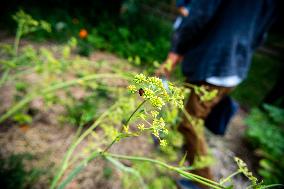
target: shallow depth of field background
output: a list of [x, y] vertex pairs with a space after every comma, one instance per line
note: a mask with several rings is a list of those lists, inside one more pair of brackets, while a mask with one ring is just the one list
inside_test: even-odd
[[[165, 58], [170, 47], [170, 40], [172, 32], [172, 24], [176, 16], [175, 1], [171, 0], [158, 1], [150, 0], [125, 0], [93, 1], [63, 0], [25, 1], [9, 0], [0, 6], [0, 116], [5, 114], [23, 99], [30, 96], [33, 100], [0, 123], [0, 185], [7, 189], [26, 188], [48, 188], [54, 174], [74, 136], [79, 125], [84, 121], [84, 129], [119, 98], [128, 98], [123, 96], [128, 84], [125, 80], [112, 78], [90, 81], [85, 85], [74, 85], [67, 89], [35, 98], [30, 95], [37, 91], [41, 91], [58, 82], [68, 81], [94, 74], [106, 74], [111, 73], [128, 74], [143, 73], [151, 76]], [[250, 170], [267, 184], [283, 183], [284, 162], [280, 161], [284, 158], [284, 117], [283, 96], [277, 97], [272, 104], [265, 104], [265, 98], [271, 94], [277, 83], [282, 85], [284, 42], [282, 25], [284, 20], [280, 16], [268, 33], [266, 41], [254, 54], [250, 71], [246, 80], [236, 88], [231, 95], [240, 105], [240, 109], [230, 124], [226, 136], [220, 137], [207, 132], [210, 149], [213, 158], [212, 167], [216, 178], [226, 177], [237, 168], [232, 157], [237, 156], [246, 162]], [[66, 188], [132, 188], [138, 184], [136, 179], [116, 169], [107, 161], [99, 160], [90, 164]], [[114, 146], [112, 151], [116, 153], [138, 155], [161, 159], [168, 162], [178, 162], [182, 157], [181, 147], [182, 143], [181, 135], [176, 132], [169, 137], [173, 145], [167, 150], [159, 150], [154, 147], [151, 135], [145, 135], [125, 140]], [[143, 177], [150, 189], [176, 188], [175, 183], [177, 176], [151, 164], [125, 161], [125, 165], [135, 168]], [[37, 20], [44, 20], [51, 24], [51, 31], [38, 30], [22, 37], [19, 47], [18, 58], [14, 60], [10, 57], [18, 24], [11, 18], [18, 10], [23, 10]], [[242, 175], [233, 179], [236, 188], [243, 188], [248, 184]], [[184, 81], [181, 72], [178, 68], [173, 75], [172, 81]], [[105, 139], [94, 137], [85, 142], [97, 144]], [[114, 132], [110, 129], [105, 128], [104, 132]]]

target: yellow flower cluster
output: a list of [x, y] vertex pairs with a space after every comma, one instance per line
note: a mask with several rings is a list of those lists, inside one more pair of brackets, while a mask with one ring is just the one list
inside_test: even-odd
[[[136, 93], [138, 94], [154, 108], [150, 111], [151, 118], [147, 117], [148, 113], [143, 113], [140, 117], [143, 121], [148, 123], [149, 126], [147, 127], [142, 123], [138, 124], [137, 127], [141, 132], [145, 130], [151, 130], [152, 134], [158, 138], [161, 146], [167, 146], [167, 140], [161, 139], [160, 135], [162, 134], [167, 135], [168, 133], [164, 119], [159, 115], [164, 105], [168, 103], [177, 107], [182, 108], [183, 104], [184, 97], [182, 88], [175, 87], [172, 83], [168, 82], [168, 88], [166, 89], [163, 84], [162, 80], [156, 77], [147, 77], [143, 74], [139, 74], [134, 77], [133, 84], [128, 86], [129, 91], [133, 94]], [[149, 119], [152, 119], [152, 123], [148, 122]]]
[[181, 108], [183, 107], [183, 102], [184, 96], [182, 91], [181, 88], [175, 87], [170, 81], [169, 84], [169, 90], [167, 91], [163, 85], [163, 84], [162, 80], [156, 77], [147, 77], [143, 74], [139, 74], [134, 77], [134, 84], [129, 86], [128, 88], [131, 93], [135, 93], [139, 91], [138, 90], [143, 90], [143, 93], [140, 91], [140, 95], [145, 99], [149, 101], [151, 105], [159, 110], [167, 103], [170, 103]]

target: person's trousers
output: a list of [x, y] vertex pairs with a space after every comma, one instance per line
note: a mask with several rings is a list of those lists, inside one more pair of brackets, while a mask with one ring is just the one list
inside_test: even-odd
[[[208, 115], [214, 106], [226, 95], [232, 90], [232, 88], [215, 86], [210, 84], [202, 84], [208, 91], [217, 90], [217, 94], [212, 100], [206, 101], [201, 101], [200, 96], [196, 94], [192, 88], [190, 96], [185, 108], [188, 113], [189, 113], [193, 120], [188, 120], [185, 115], [178, 129], [183, 134], [184, 138], [184, 144], [187, 155], [187, 160], [191, 166], [195, 159], [199, 156], [207, 156], [207, 145], [203, 130], [200, 126], [196, 126], [192, 121], [200, 119], [205, 119]], [[194, 173], [198, 175], [210, 179], [214, 179], [210, 171], [209, 167], [204, 168], [192, 171]]]

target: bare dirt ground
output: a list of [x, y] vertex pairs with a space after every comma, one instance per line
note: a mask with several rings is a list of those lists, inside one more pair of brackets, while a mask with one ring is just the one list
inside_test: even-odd
[[[68, 125], [61, 125], [53, 119], [61, 110], [55, 107], [50, 110], [42, 110], [30, 125], [11, 125], [7, 122], [0, 131], [0, 155], [7, 157], [12, 154], [31, 153], [36, 157], [32, 161], [26, 162], [26, 167], [29, 169], [36, 167], [42, 169], [50, 169], [54, 171], [55, 167], [59, 165], [76, 132], [75, 128]], [[210, 134], [208, 139], [212, 153], [216, 159], [216, 163], [212, 166], [216, 180], [227, 176], [237, 169], [236, 165], [233, 160], [233, 156], [238, 156], [246, 161], [252, 166], [251, 159], [251, 153], [243, 139], [245, 127], [243, 120], [247, 114], [240, 110], [230, 124], [229, 129], [225, 137], [219, 137]], [[79, 188], [86, 189], [120, 189], [121, 185], [120, 178], [122, 177], [122, 173], [118, 171], [113, 174], [111, 180], [107, 179], [103, 173], [103, 169], [106, 165], [105, 161], [101, 160], [97, 160], [89, 164], [86, 169], [67, 187], [71, 189]], [[155, 149], [152, 144], [148, 142], [148, 135], [135, 138], [127, 139], [114, 146], [111, 151], [116, 153], [123, 154], [142, 155], [149, 156]], [[0, 112], [8, 108], [11, 104], [13, 93], [13, 89], [6, 85], [0, 92]], [[95, 52], [89, 57], [93, 61], [101, 60], [112, 63], [124, 61], [111, 54], [102, 52]], [[48, 188], [48, 183], [51, 175], [47, 174], [37, 181], [33, 188]], [[239, 176], [233, 180], [239, 189], [244, 188], [247, 184], [243, 177]], [[38, 100], [32, 102], [32, 106], [40, 107], [41, 102]], [[101, 71], [107, 71], [107, 66]], [[125, 71], [131, 68], [125, 67]], [[79, 148], [84, 148], [84, 144]]]

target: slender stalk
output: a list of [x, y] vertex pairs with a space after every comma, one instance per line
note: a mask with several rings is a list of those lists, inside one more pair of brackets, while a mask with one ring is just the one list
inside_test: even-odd
[[188, 166], [190, 167], [182, 167], [178, 168], [181, 170], [188, 171], [194, 170], [194, 167]]
[[97, 152], [94, 152], [87, 158], [83, 161], [71, 171], [71, 172], [67, 177], [67, 178], [60, 183], [58, 187], [58, 189], [64, 189], [68, 183], [70, 183], [79, 172], [87, 166], [90, 161], [95, 159], [96, 158], [100, 156], [100, 153], [96, 151]]
[[[143, 105], [147, 100], [143, 100], [132, 113], [127, 120], [125, 124], [125, 126], [129, 126], [128, 125], [131, 119], [135, 114]], [[122, 134], [118, 134], [112, 142], [104, 149], [102, 153], [104, 153], [108, 151], [112, 146], [119, 138], [121, 135]], [[120, 129], [120, 132], [122, 132], [123, 128], [123, 124]]]
[[[172, 166], [160, 161], [147, 158], [143, 157], [127, 156], [113, 154], [107, 153], [107, 152], [120, 136], [121, 135], [117, 135], [117, 137], [101, 152], [95, 152], [96, 154], [94, 157], [93, 154], [92, 154], [84, 160], [74, 169], [73, 170], [63, 182], [64, 186], [70, 182], [86, 165], [87, 163], [88, 162], [96, 158], [101, 156], [106, 157], [111, 157], [125, 159], [134, 160], [145, 161], [160, 165], [170, 170], [174, 171], [178, 173], [182, 176], [186, 177], [186, 178], [202, 184], [210, 187], [216, 189], [220, 189], [224, 188], [221, 184], [191, 173], [189, 173], [177, 167]], [[53, 183], [52, 184], [51, 189], [53, 189], [54, 188], [66, 169], [68, 165], [68, 158], [72, 153], [70, 155], [70, 150], [68, 153], [67, 151], [67, 156], [59, 173], [55, 178]], [[135, 109], [126, 122], [126, 125], [128, 125], [131, 119], [135, 114], [142, 106], [146, 101], [145, 99], [144, 101], [140, 103], [138, 107]], [[73, 145], [79, 144], [82, 140], [79, 138], [77, 142]], [[72, 152], [75, 150], [71, 148], [69, 149], [73, 150]], [[62, 186], [62, 184], [58, 185]], [[84, 134], [80, 135], [83, 136]]]
[[10, 68], [7, 68], [4, 72], [2, 76], [1, 75], [0, 83], [0, 87], [5, 83], [7, 79], [10, 72]]
[[106, 159], [119, 169], [123, 171], [131, 174], [135, 176], [138, 180], [140, 184], [143, 189], [147, 189], [148, 188], [139, 172], [133, 168], [126, 166], [119, 161], [109, 156], [106, 156], [105, 159]]
[[146, 103], [147, 100], [143, 100], [139, 105], [132, 113], [126, 122], [125, 124], [127, 127], [131, 119], [138, 110], [142, 107], [144, 103]]
[[18, 53], [18, 49], [20, 40], [22, 33], [23, 24], [19, 24], [16, 34], [15, 40], [14, 43], [14, 51], [16, 57]]
[[[121, 159], [125, 159], [139, 161], [143, 161], [153, 163], [159, 165], [168, 169], [172, 171], [174, 171], [178, 173], [186, 178], [191, 180], [202, 184], [214, 189], [224, 189], [225, 187], [218, 183], [210, 180], [191, 173], [184, 171], [181, 169], [177, 167], [172, 166], [158, 160], [143, 157], [129, 156], [115, 154], [98, 152], [96, 151], [80, 163], [69, 175], [62, 183], [65, 183], [64, 186], [70, 182], [85, 166], [86, 168], [87, 163], [101, 156], [106, 157], [111, 157]], [[59, 188], [63, 188], [64, 187], [59, 187]], [[62, 184], [58, 185], [62, 186]]]
[[103, 153], [107, 152], [118, 139], [120, 135], [119, 133], [112, 142], [104, 149], [102, 153]]
[[191, 175], [192, 176], [188, 175], [188, 172], [179, 172], [179, 170], [174, 170], [177, 172], [182, 176], [185, 177], [185, 178], [201, 184], [207, 186], [211, 188], [218, 189], [223, 189], [224, 187], [212, 184], [209, 184], [211, 183], [197, 178]]
[[4, 85], [4, 84], [7, 80], [8, 78], [10, 82], [11, 81], [12, 81], [21, 76], [26, 74], [31, 73], [32, 70], [31, 69], [21, 70], [17, 70], [18, 73], [17, 73], [10, 75], [11, 69], [12, 68], [7, 68], [1, 77], [0, 82], [0, 87]]
[[108, 78], [121, 77], [121, 75], [115, 74], [98, 74], [94, 75], [91, 75], [69, 81], [64, 82], [56, 84], [53, 85], [39, 92], [35, 92], [31, 94], [28, 95], [14, 106], [11, 108], [4, 114], [0, 116], [0, 123], [1, 123], [18, 111], [24, 107], [26, 105], [36, 98], [55, 91], [61, 89], [70, 87], [74, 85], [82, 84], [82, 82], [84, 82], [102, 78]]
[[227, 182], [233, 177], [240, 173], [241, 173], [241, 171], [237, 171], [233, 173], [221, 181], [220, 182], [221, 186], [222, 185]]
[[262, 189], [277, 187], [283, 187], [284, 185], [282, 184], [272, 184], [270, 185], [266, 185], [259, 188]]
[[[193, 177], [198, 180], [196, 181], [200, 183], [201, 183], [203, 182], [204, 185], [204, 182], [209, 183], [213, 184], [214, 185], [220, 186], [222, 188], [224, 187], [222, 186], [218, 183], [209, 179], [202, 177], [198, 175], [187, 172], [182, 170], [178, 168], [177, 168], [179, 171], [176, 171], [183, 175], [186, 177], [187, 176]], [[178, 172], [180, 171], [182, 171], [183, 172]], [[202, 182], [200, 182], [201, 180]]]
[[168, 169], [176, 172], [187, 178], [205, 185], [215, 189], [220, 189], [224, 188], [223, 186], [218, 183], [205, 178], [199, 176], [182, 170], [177, 167], [172, 166], [158, 160], [151, 159], [149, 158], [133, 156], [128, 156], [115, 154], [105, 153], [104, 156], [110, 156], [115, 158], [132, 160], [143, 161], [144, 161], [156, 164], [164, 167]]
[[77, 84], [81, 84], [87, 81], [103, 78], [110, 78], [121, 77], [121, 75], [117, 74], [108, 74], [104, 73], [106, 74], [100, 74], [90, 75], [77, 79], [56, 84], [52, 86], [45, 89], [42, 93], [49, 93], [57, 90], [60, 89], [72, 86]]
[[78, 139], [82, 132], [83, 126], [83, 125], [81, 122], [77, 130], [76, 131], [76, 132], [71, 144], [75, 143], [77, 139]]
[[[67, 152], [61, 167], [54, 179], [53, 180], [50, 189], [54, 189], [59, 180], [62, 176], [64, 173], [64, 172], [68, 167], [68, 163], [71, 156], [78, 144], [80, 144], [80, 143], [95, 127], [94, 125], [98, 125], [94, 123], [91, 127], [80, 136], [72, 145]], [[146, 101], [145, 99], [144, 101], [142, 101], [132, 113], [127, 120], [125, 125], [128, 125], [131, 119], [135, 114], [143, 105]], [[120, 136], [120, 134], [118, 134], [115, 138], [100, 154], [102, 155], [108, 151], [111, 147], [117, 140]], [[77, 174], [80, 172], [79, 169], [81, 170], [80, 166], [81, 167], [83, 168], [83, 167], [79, 165], [79, 168], [74, 169], [79, 171], [77, 173]], [[105, 111], [104, 115], [106, 113]], [[98, 121], [97, 119], [96, 123]], [[100, 119], [102, 116], [99, 118]], [[123, 129], [123, 126], [122, 127]]]
[[68, 167], [69, 161], [71, 157], [71, 156], [76, 148], [82, 141], [85, 137], [89, 135], [101, 122], [112, 110], [113, 108], [117, 106], [117, 103], [115, 104], [101, 115], [93, 124], [93, 125], [86, 130], [70, 147], [67, 152], [65, 156], [61, 167], [56, 175], [53, 180], [50, 188], [52, 189], [55, 188], [55, 187], [57, 183], [64, 173], [64, 172]]
[[37, 96], [38, 95], [32, 94], [27, 96], [19, 102], [8, 110], [7, 112], [0, 116], [0, 123], [1, 123], [11, 116], [15, 113], [21, 109], [27, 104], [33, 100], [33, 99], [37, 97]]

